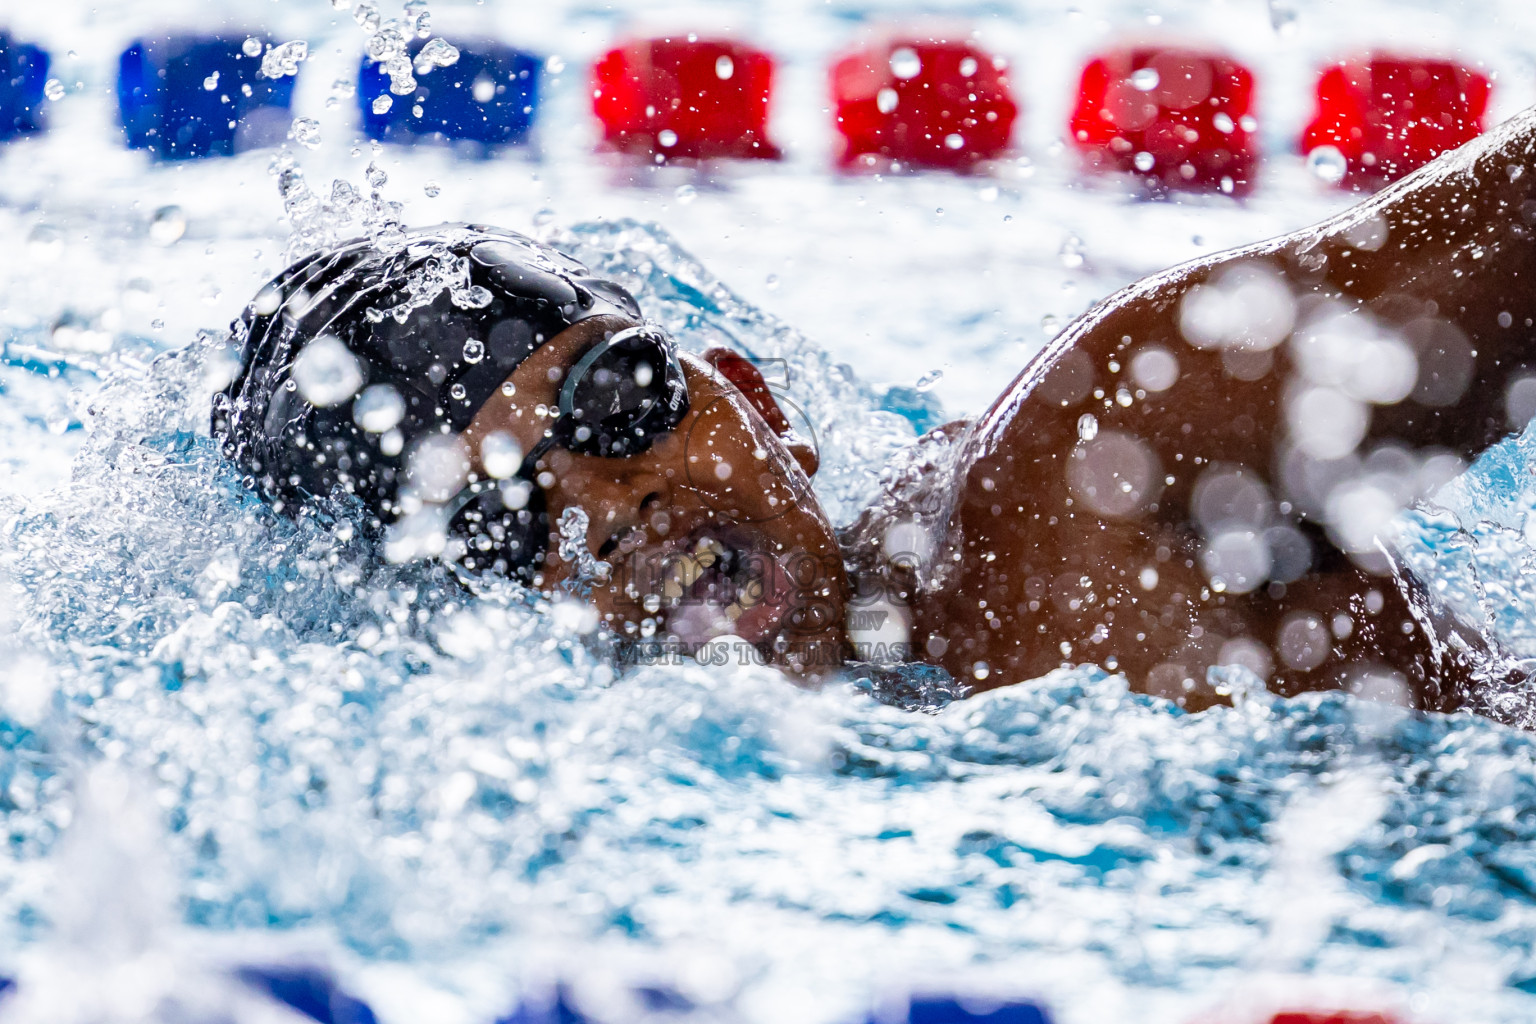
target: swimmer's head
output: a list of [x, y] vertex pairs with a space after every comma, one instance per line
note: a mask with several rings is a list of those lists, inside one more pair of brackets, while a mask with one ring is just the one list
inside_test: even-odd
[[[302, 260], [262, 291], [235, 327], [244, 369], [214, 405], [214, 433], [256, 486], [289, 512], [349, 494], [361, 503], [391, 558], [438, 556], [467, 574], [506, 574], [541, 589], [577, 589], [589, 594], [604, 622], [619, 636], [691, 647], [714, 636], [735, 635], [795, 667], [835, 661], [840, 650], [845, 581], [834, 536], [808, 484], [814, 461], [794, 440], [765, 389], [739, 386], [751, 370], [726, 359], [727, 374], [677, 349], [663, 330], [643, 321], [636, 301], [619, 285], [592, 277], [581, 263], [519, 234], [457, 224], [411, 233], [404, 249], [386, 253], [363, 241]], [[587, 559], [573, 552], [568, 535], [584, 520]]]

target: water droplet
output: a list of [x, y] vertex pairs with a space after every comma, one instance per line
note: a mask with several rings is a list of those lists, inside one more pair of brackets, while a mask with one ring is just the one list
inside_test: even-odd
[[187, 221], [185, 214], [179, 206], [167, 205], [157, 210], [150, 224], [149, 233], [151, 241], [160, 246], [170, 246], [183, 237], [186, 231]]
[[1358, 218], [1346, 226], [1341, 233], [1344, 239], [1354, 248], [1369, 252], [1374, 252], [1380, 249], [1388, 240], [1390, 229], [1386, 219], [1375, 213]]
[[1160, 83], [1160, 75], [1156, 69], [1149, 67], [1145, 67], [1135, 70], [1130, 77], [1131, 84], [1139, 91], [1148, 92], [1157, 88]]
[[1234, 131], [1236, 126], [1231, 117], [1224, 112], [1217, 112], [1212, 119], [1212, 125], [1220, 132], [1224, 134], [1229, 134]]
[[156, 331], [164, 330], [165, 325], [164, 320], [159, 318], [151, 320], [151, 328]]
[[1166, 349], [1159, 347], [1150, 347], [1137, 352], [1130, 362], [1131, 377], [1137, 386], [1149, 392], [1159, 392], [1164, 391], [1176, 384], [1179, 374], [1178, 359]]
[[503, 431], [495, 431], [486, 436], [480, 444], [480, 457], [482, 465], [488, 475], [493, 478], [505, 480], [514, 476], [520, 467], [523, 459], [523, 451], [511, 435]]
[[449, 393], [451, 398], [456, 401], [461, 401], [467, 396], [467, 391], [462, 383], [456, 382], [450, 386]]
[[663, 148], [670, 148], [676, 145], [679, 137], [676, 132], [670, 129], [663, 129], [657, 135], [658, 144]]
[[526, 480], [516, 479], [510, 479], [503, 482], [500, 489], [503, 501], [507, 508], [517, 510], [525, 508], [532, 493], [532, 484]]
[[945, 137], [944, 142], [946, 148], [953, 150], [958, 150], [964, 147], [965, 143], [963, 136], [957, 133], [951, 133]]
[[436, 180], [429, 180], [424, 185], [424, 192], [427, 197], [431, 198], [435, 198], [441, 194], [441, 186]]
[[366, 177], [368, 182], [371, 187], [376, 189], [381, 188], [388, 182], [388, 174], [374, 162], [370, 162], [366, 170]]
[[917, 76], [921, 71], [921, 61], [919, 55], [909, 47], [899, 47], [892, 51], [889, 60], [889, 66], [893, 75], [897, 78], [903, 80], [909, 80]]
[[550, 75], [559, 75], [566, 69], [566, 63], [563, 58], [557, 55], [551, 55], [546, 62], [546, 69]]
[[429, 434], [412, 444], [406, 477], [407, 489], [424, 501], [443, 502], [451, 498], [463, 485], [469, 469], [468, 452], [462, 440], [455, 435]]
[[333, 180], [330, 202], [333, 207], [339, 210], [345, 210], [361, 201], [362, 197], [358, 190], [348, 181], [339, 178]]
[[1364, 436], [1369, 423], [1370, 414], [1366, 406], [1340, 389], [1329, 387], [1311, 387], [1300, 392], [1287, 402], [1287, 418], [1293, 443], [1305, 453], [1317, 459], [1337, 459], [1345, 457], [1355, 450]]
[[261, 55], [263, 47], [261, 39], [257, 37], [248, 37], [243, 41], [241, 49], [244, 55], [250, 57], [256, 57]]
[[1118, 518], [1136, 515], [1161, 492], [1162, 478], [1156, 454], [1146, 442], [1138, 437], [1117, 431], [1104, 431], [1095, 433], [1094, 441], [1083, 441], [1073, 452], [1067, 468], [1068, 484], [1074, 497], [1095, 514], [1108, 518]]
[[299, 117], [292, 122], [291, 131], [292, 136], [296, 142], [308, 149], [317, 149], [321, 143], [321, 135], [319, 122], [312, 118]]
[[489, 305], [494, 297], [488, 289], [478, 285], [473, 285], [468, 288], [449, 289], [454, 304], [460, 308], [467, 309], [479, 309]]
[[298, 65], [307, 59], [308, 55], [307, 41], [295, 40], [268, 49], [262, 59], [261, 74], [270, 79], [298, 75]]
[[722, 80], [728, 80], [734, 75], [734, 63], [732, 59], [729, 55], [722, 55], [717, 58], [715, 65], [715, 72], [718, 78]]
[[476, 102], [483, 105], [492, 101], [496, 95], [496, 81], [487, 75], [480, 75], [475, 80], [472, 86], [472, 96]]
[[403, 419], [406, 409], [404, 400], [397, 390], [389, 384], [375, 384], [364, 389], [353, 404], [352, 414], [355, 423], [364, 430], [373, 433], [382, 433], [392, 430]]
[[318, 407], [334, 406], [353, 396], [364, 383], [363, 370], [356, 356], [337, 337], [322, 335], [307, 344], [294, 361], [292, 376], [301, 394], [312, 404]]
[[895, 89], [888, 87], [883, 87], [877, 92], [876, 101], [878, 111], [883, 114], [890, 114], [898, 107], [899, 96]]
[[1085, 261], [1082, 241], [1076, 235], [1069, 235], [1064, 241], [1059, 252], [1059, 259], [1063, 266], [1069, 269], [1075, 269], [1081, 267]]
[[771, 291], [775, 290], [779, 287], [780, 281], [779, 277], [775, 274], [769, 274], [765, 279], [766, 288]]
[[941, 369], [933, 369], [923, 374], [915, 383], [915, 389], [921, 392], [928, 390], [938, 383], [944, 376], [944, 371]]
[[268, 285], [259, 292], [252, 303], [252, 311], [259, 316], [269, 316], [277, 311], [282, 302], [282, 290], [272, 285]]
[[386, 93], [374, 99], [371, 108], [373, 113], [377, 115], [382, 115], [386, 113], [391, 109], [393, 102], [393, 98]]
[[1096, 416], [1091, 413], [1086, 413], [1079, 417], [1077, 426], [1079, 438], [1084, 441], [1091, 441], [1097, 436], [1099, 427]]
[[692, 184], [685, 184], [677, 187], [674, 194], [679, 204], [686, 205], [692, 202], [697, 196], [697, 190]]
[[437, 37], [426, 43], [416, 55], [414, 63], [414, 70], [417, 75], [427, 75], [435, 68], [449, 67], [457, 63], [460, 57], [459, 50], [441, 37]]
[[209, 76], [204, 79], [202, 84], [205, 91], [213, 91], [217, 89], [219, 80], [219, 73], [216, 69]]
[[1255, 589], [1267, 579], [1272, 565], [1272, 556], [1263, 534], [1252, 529], [1236, 528], [1223, 531], [1212, 537], [1201, 552], [1201, 565], [1215, 592], [1246, 593]]
[[1284, 619], [1278, 633], [1275, 646], [1282, 662], [1290, 668], [1298, 670], [1309, 670], [1320, 666], [1329, 656], [1332, 646], [1332, 635], [1319, 616], [1310, 612], [1293, 612]]
[[62, 82], [56, 78], [47, 80], [44, 91], [47, 98], [52, 101], [57, 101], [63, 98], [65, 94], [65, 88]]
[[485, 347], [482, 341], [476, 338], [469, 338], [464, 344], [462, 352], [463, 362], [470, 364], [476, 364], [482, 361], [485, 355]]
[[975, 74], [979, 67], [977, 60], [973, 57], [967, 56], [961, 60], [959, 67], [960, 72], [963, 77], [969, 78]]
[[1138, 171], [1145, 172], [1151, 171], [1155, 165], [1156, 161], [1154, 156], [1150, 152], [1142, 151], [1135, 154], [1133, 161], [1134, 166]]
[[1313, 149], [1307, 156], [1307, 169], [1319, 179], [1330, 185], [1337, 184], [1343, 180], [1348, 168], [1347, 159], [1337, 147], [1326, 145]]

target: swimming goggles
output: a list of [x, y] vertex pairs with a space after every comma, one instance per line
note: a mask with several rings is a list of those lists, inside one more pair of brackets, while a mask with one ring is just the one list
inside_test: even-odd
[[[562, 383], [554, 422], [524, 458], [515, 477], [535, 484], [537, 462], [555, 446], [575, 453], [621, 459], [641, 453], [679, 425], [690, 409], [685, 376], [672, 338], [659, 325], [645, 324], [617, 332], [593, 345], [571, 367]], [[479, 480], [462, 489], [446, 506], [448, 533], [466, 542], [468, 568], [497, 569], [512, 575], [526, 575], [545, 552], [548, 528], [542, 500], [519, 503], [532, 496], [525, 488], [509, 506], [503, 480]], [[543, 497], [537, 486], [531, 493]]]

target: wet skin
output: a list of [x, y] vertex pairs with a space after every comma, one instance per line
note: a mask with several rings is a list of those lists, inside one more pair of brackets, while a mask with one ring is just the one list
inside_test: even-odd
[[[727, 631], [740, 635], [793, 674], [813, 680], [841, 661], [846, 580], [834, 535], [797, 457], [739, 390], [702, 359], [682, 355], [691, 409], [675, 431], [659, 436], [647, 451], [624, 458], [605, 458], [554, 448], [538, 463], [552, 528], [566, 508], [579, 507], [589, 515], [587, 547], [612, 568], [590, 594], [602, 621], [619, 636], [664, 640], [670, 633], [693, 643]], [[496, 431], [509, 433], [523, 451], [531, 449], [551, 422], [540, 410], [554, 409], [564, 372], [598, 339], [636, 324], [620, 316], [601, 316], [575, 324], [534, 352], [482, 407], [462, 436], [470, 454], [472, 472], [486, 474], [479, 455], [483, 440]], [[575, 567], [557, 556], [559, 537], [552, 532], [541, 586], [552, 593], [573, 577]], [[733, 567], [729, 578], [721, 574], [727, 561]]]
[[[1093, 663], [1122, 670], [1134, 686], [1197, 707], [1221, 699], [1206, 684], [1206, 668], [1223, 661], [1273, 667], [1269, 685], [1285, 693], [1346, 685], [1444, 710], [1464, 704], [1487, 653], [1463, 631], [1434, 617], [1415, 584], [1401, 584], [1372, 545], [1343, 540], [1320, 503], [1316, 452], [1333, 453], [1357, 427], [1364, 431], [1352, 458], [1389, 446], [1373, 465], [1411, 467], [1450, 453], [1464, 462], [1520, 427], [1506, 407], [1506, 390], [1536, 362], [1536, 114], [1528, 112], [1332, 221], [1276, 240], [1174, 269], [1129, 287], [1080, 319], [1029, 365], [964, 437], [958, 498], [940, 559], [955, 559], [936, 586], [911, 592], [914, 648], [984, 689], [1034, 678], [1065, 663]], [[1209, 491], [1196, 495], [1202, 477], [1234, 475], [1268, 490], [1272, 505], [1254, 532], [1280, 526], [1307, 540], [1311, 554], [1274, 579], [1242, 580], [1223, 590], [1211, 580]], [[1344, 315], [1358, 346], [1375, 330], [1395, 341], [1382, 350], [1400, 361], [1405, 344], [1417, 366], [1411, 395], [1360, 402], [1368, 422], [1352, 421], [1349, 403], [1307, 392], [1330, 375], [1307, 362], [1304, 325], [1328, 312]], [[1239, 264], [1291, 292], [1298, 331], [1273, 341], [1261, 322], [1259, 345], [1226, 350], [1190, 344], [1186, 318], [1196, 286], [1229, 287]], [[1154, 348], [1174, 357], [1178, 379], [1158, 391], [1164, 358], [1136, 359]], [[1330, 472], [1362, 475], [1345, 457]]]
[[[1092, 663], [1123, 672], [1134, 687], [1196, 709], [1225, 699], [1205, 674], [1212, 665], [1244, 664], [1284, 694], [1340, 686], [1433, 709], [1463, 706], [1479, 678], [1501, 673], [1496, 652], [1434, 608], [1414, 581], [1394, 572], [1371, 531], [1350, 530], [1359, 508], [1335, 508], [1339, 485], [1389, 478], [1401, 484], [1380, 522], [1524, 422], [1506, 403], [1511, 383], [1536, 371], [1536, 239], [1536, 115], [1527, 114], [1321, 226], [1164, 272], [1116, 294], [1067, 329], [975, 424], [948, 427], [960, 451], [957, 476], [935, 473], [904, 494], [911, 507], [885, 507], [866, 516], [878, 528], [942, 508], [932, 561], [918, 573], [860, 562], [859, 592], [882, 589], [910, 605], [912, 653], [983, 689], [1035, 678], [1064, 664]], [[701, 634], [688, 605], [656, 608], [680, 589], [675, 566], [706, 543], [762, 555], [759, 581], [788, 577], [793, 599], [761, 602], [718, 628], [743, 635], [801, 676], [817, 677], [847, 650], [841, 622], [849, 590], [831, 529], [793, 453], [740, 391], [700, 359], [683, 357], [692, 409], [678, 429], [638, 456], [612, 460], [553, 450], [540, 465], [552, 523], [571, 506], [591, 515], [588, 548], [615, 568], [591, 593], [603, 621], [617, 633]], [[572, 326], [522, 364], [464, 434], [477, 473], [479, 444], [495, 430], [510, 433], [525, 451], [541, 437], [564, 370], [601, 334], [631, 324], [610, 316]], [[1190, 320], [1200, 295], [1236, 294], [1236, 331]], [[1212, 555], [1231, 536], [1263, 558], [1242, 572]], [[551, 592], [572, 576], [552, 537], [542, 585]], [[1235, 286], [1245, 273], [1282, 298], [1278, 313]], [[1330, 319], [1344, 331], [1319, 349]]]

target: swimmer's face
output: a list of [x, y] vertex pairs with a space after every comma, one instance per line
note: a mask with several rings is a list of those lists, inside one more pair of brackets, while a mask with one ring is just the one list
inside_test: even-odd
[[[673, 431], [657, 436], [645, 452], [622, 458], [607, 458], [554, 448], [538, 464], [552, 525], [567, 508], [579, 507], [589, 516], [588, 549], [612, 567], [609, 576], [592, 585], [592, 599], [605, 625], [622, 637], [664, 643], [674, 638], [689, 648], [718, 636], [741, 638], [793, 672], [813, 676], [838, 661], [842, 647], [846, 579], [835, 537], [801, 464], [815, 465], [805, 451], [792, 451], [738, 388], [697, 357], [681, 355], [691, 409]], [[479, 446], [492, 432], [506, 432], [527, 452], [549, 428], [565, 373], [593, 343], [636, 322], [608, 315], [580, 322], [539, 348], [482, 407], [464, 435], [478, 473]], [[552, 591], [575, 574], [574, 566], [558, 557], [556, 536], [551, 537], [542, 575], [544, 589]]]

